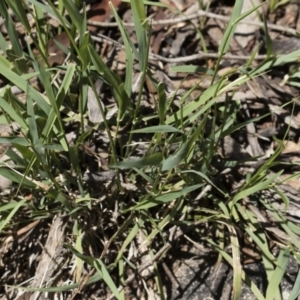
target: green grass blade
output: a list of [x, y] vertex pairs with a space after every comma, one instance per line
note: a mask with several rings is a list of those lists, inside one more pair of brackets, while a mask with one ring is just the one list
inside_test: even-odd
[[170, 155], [167, 159], [163, 161], [162, 167], [162, 171], [168, 171], [175, 167], [178, 164], [184, 159], [187, 158], [188, 155], [192, 148], [194, 143], [200, 134], [202, 130], [202, 126], [199, 126], [195, 132], [193, 133], [191, 137], [187, 138], [187, 140], [181, 145], [179, 149], [174, 155]]
[[298, 272], [296, 280], [295, 280], [293, 288], [289, 296], [288, 300], [292, 300], [297, 299], [297, 298], [300, 294], [300, 270], [299, 268]]
[[219, 52], [220, 56], [222, 56], [227, 53], [228, 50], [234, 34], [236, 26], [237, 26], [237, 21], [240, 17], [244, 2], [243, 0], [239, 0], [241, 1], [236, 1], [232, 12], [231, 17], [228, 24], [220, 45], [219, 48]]
[[1, 218], [0, 223], [0, 234], [2, 231], [5, 227], [11, 220], [15, 214], [16, 214], [20, 207], [25, 205], [26, 201], [26, 199], [23, 199], [23, 200], [16, 202], [11, 203], [12, 209], [6, 218], [4, 219]]
[[102, 274], [103, 279], [109, 288], [110, 290], [118, 300], [122, 300], [122, 297], [119, 292], [117, 288], [106, 267], [103, 262], [99, 259], [96, 259], [94, 263], [95, 268], [99, 271], [98, 272]]
[[78, 10], [78, 9], [73, 1], [63, 0], [62, 0], [63, 2], [64, 7], [65, 7], [69, 17], [71, 18], [72, 22], [75, 26], [78, 32], [81, 32], [82, 21], [82, 17]]
[[[248, 277], [242, 269], [241, 273], [241, 277], [243, 280], [249, 287], [258, 300], [265, 300], [265, 299], [258, 288], [257, 287], [254, 282], [251, 281], [250, 277]], [[229, 255], [228, 253], [227, 253], [222, 249], [213, 241], [211, 239], [207, 239], [207, 240], [210, 244], [214, 246], [214, 247], [231, 266], [233, 263], [232, 259]]]
[[266, 293], [266, 300], [273, 300], [277, 292], [277, 296], [278, 295], [277, 299], [280, 299], [279, 288], [284, 275], [285, 275], [286, 270], [289, 260], [290, 253], [288, 249], [281, 249], [279, 255], [277, 259], [277, 264], [278, 264], [271, 278], [270, 279], [268, 287]]
[[145, 128], [133, 130], [132, 133], [157, 133], [155, 132], [164, 133], [177, 133], [184, 134], [184, 132], [172, 126], [168, 125], [158, 125], [156, 126], [150, 126]]
[[138, 159], [131, 159], [125, 160], [116, 164], [109, 166], [112, 168], [143, 168], [147, 166], [155, 166], [159, 165], [162, 161], [163, 160], [163, 156], [162, 153], [154, 153], [154, 154]]
[[110, 6], [115, 18], [121, 33], [125, 48], [126, 56], [126, 74], [125, 79], [124, 88], [129, 98], [131, 97], [132, 87], [132, 83], [133, 65], [134, 67], [133, 58], [133, 53], [134, 51], [137, 55], [137, 51], [135, 47], [131, 41], [124, 27], [122, 22], [115, 9], [111, 2]]
[[197, 184], [192, 186], [186, 187], [184, 188], [179, 191], [167, 193], [159, 196], [155, 197], [155, 200], [157, 200], [165, 203], [173, 200], [182, 196], [184, 196], [189, 193], [204, 186], [204, 184], [200, 183], [202, 184]]
[[233, 198], [232, 203], [234, 204], [241, 199], [250, 195], [252, 195], [260, 191], [265, 189], [279, 177], [283, 172], [283, 170], [271, 176], [267, 179], [261, 182], [260, 182], [253, 186], [240, 192]]
[[6, 26], [8, 35], [12, 46], [13, 52], [15, 53], [16, 57], [22, 57], [23, 55], [22, 47], [21, 47], [15, 27], [14, 23], [9, 13], [8, 12], [5, 2], [6, 1], [0, 1], [0, 13], [5, 21]]
[[222, 79], [221, 83], [219, 82], [216, 83], [211, 86], [204, 91], [198, 99], [188, 104], [184, 107], [182, 112], [178, 112], [173, 115], [166, 120], [166, 124], [170, 124], [176, 121], [176, 120], [180, 120], [183, 116], [183, 119], [203, 105], [209, 100], [214, 98], [218, 94], [218, 90], [226, 86], [227, 81]]
[[145, 72], [147, 68], [148, 62], [148, 50], [149, 52], [147, 33], [148, 27], [148, 23], [146, 20], [146, 14], [144, 4], [142, 1], [138, 0], [131, 0], [131, 5], [134, 23], [135, 30], [136, 32], [138, 45], [139, 47], [138, 51], [139, 55], [138, 58], [141, 72]]

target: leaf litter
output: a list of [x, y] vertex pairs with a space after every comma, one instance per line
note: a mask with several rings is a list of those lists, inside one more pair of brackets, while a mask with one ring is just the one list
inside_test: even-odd
[[[83, 178], [75, 178], [69, 157], [63, 153], [60, 157], [65, 173], [60, 176], [68, 197], [81, 201], [75, 180], [82, 180], [84, 188], [89, 191], [89, 201], [86, 202], [86, 210], [80, 208], [81, 213], [71, 212], [67, 215], [59, 216], [53, 206], [39, 222], [38, 214], [34, 222], [28, 209], [22, 209], [22, 221], [18, 223], [17, 216], [11, 218], [17, 225], [1, 232], [1, 281], [5, 284], [0, 289], [2, 299], [35, 299], [38, 293], [10, 288], [17, 285], [34, 287], [67, 286], [68, 284], [78, 283], [71, 291], [60, 292], [65, 299], [110, 299], [115, 296], [107, 289], [108, 282], [99, 281], [97, 285], [91, 283], [93, 276], [104, 274], [104, 268], [96, 267], [96, 261], [86, 259], [81, 267], [76, 263], [76, 250], [88, 257], [101, 259], [106, 266], [112, 265], [127, 236], [133, 236], [126, 254], [128, 263], [122, 282], [117, 278], [117, 273], [111, 272], [112, 280], [117, 283], [119, 290], [124, 288], [126, 296], [134, 299], [164, 299], [160, 293], [163, 291], [166, 299], [193, 298], [204, 299], [207, 296], [219, 299], [223, 292], [229, 299], [232, 292], [231, 281], [217, 282], [224, 264], [218, 264], [218, 252], [207, 240], [217, 238], [217, 232], [221, 231], [221, 224], [212, 222], [217, 214], [225, 221], [228, 216], [220, 203], [220, 211], [210, 205], [210, 195], [214, 185], [231, 195], [242, 199], [234, 218], [237, 223], [240, 216], [244, 216], [237, 229], [231, 231], [238, 237], [245, 271], [249, 263], [259, 264], [263, 256], [276, 256], [281, 246], [288, 243], [295, 252], [299, 251], [299, 231], [289, 223], [299, 224], [299, 100], [297, 98], [300, 90], [297, 76], [298, 61], [294, 61], [267, 69], [258, 77], [247, 74], [247, 69], [238, 69], [258, 49], [258, 53], [250, 66], [259, 66], [261, 60], [268, 57], [268, 47], [281, 56], [298, 49], [298, 39], [288, 29], [300, 30], [299, 4], [291, 1], [273, 11], [265, 2], [256, 13], [251, 14], [238, 25], [228, 52], [218, 66], [218, 77], [226, 75], [230, 83], [236, 81], [235, 72], [238, 70], [252, 81], [235, 85], [216, 98], [215, 109], [223, 122], [233, 116], [238, 122], [232, 124], [245, 123], [244, 126], [223, 128], [222, 122], [216, 122], [211, 118], [204, 125], [205, 136], [209, 136], [213, 126], [219, 141], [215, 157], [212, 159], [212, 182], [199, 193], [191, 193], [191, 204], [176, 222], [185, 226], [169, 224], [168, 215], [177, 211], [173, 207], [180, 206], [171, 196], [161, 210], [153, 210], [152, 220], [123, 213], [126, 209], [141, 204], [147, 209], [150, 187], [156, 183], [143, 169], [149, 167], [151, 156], [147, 147], [153, 142], [153, 133], [134, 133], [130, 158], [119, 165], [120, 170], [111, 169], [110, 148], [110, 137], [102, 125], [104, 117], [119, 142], [114, 145], [121, 157], [129, 139], [131, 124], [129, 119], [124, 119], [121, 127], [115, 126], [119, 109], [107, 83], [95, 80], [95, 90], [87, 83], [87, 117], [82, 130], [79, 122], [73, 119], [64, 124], [68, 142], [77, 151], [80, 158], [77, 166]], [[156, 84], [163, 83], [170, 112], [176, 112], [197, 99], [212, 85], [212, 71], [217, 66], [218, 50], [233, 8], [229, 0], [221, 4], [203, 0], [204, 7], [210, 3], [209, 12], [199, 6], [199, 1], [160, 1], [168, 7], [149, 7], [148, 15], [151, 16], [152, 29], [150, 39], [149, 69], [152, 71], [142, 90], [139, 115], [145, 126], [155, 126], [158, 122], [152, 117], [161, 100]], [[108, 1], [88, 5], [88, 28], [96, 48], [109, 68], [123, 78], [126, 76], [126, 55], [119, 31], [113, 19]], [[48, 63], [52, 67], [67, 63], [69, 56], [65, 52], [72, 45], [66, 32], [54, 34], [47, 44]], [[177, 166], [193, 150], [197, 157], [197, 149], [192, 149], [191, 142], [180, 143], [175, 137], [168, 148], [168, 158], [175, 158]], [[130, 6], [119, 1], [112, 2], [124, 22], [128, 35], [135, 44], [137, 42]], [[256, 182], [255, 176], [266, 162], [270, 168], [267, 178], [276, 178], [265, 187], [273, 186], [276, 190], [263, 187], [253, 195], [240, 195], [243, 191], [250, 191]], [[244, 233], [264, 227], [269, 245], [262, 255], [252, 237]], [[132, 99], [129, 100], [135, 105], [138, 97], [140, 78], [138, 62], [133, 62]], [[13, 136], [19, 130], [14, 122], [6, 125], [8, 118], [1, 118], [1, 137]], [[12, 180], [0, 181], [3, 192], [2, 205], [16, 187]], [[176, 193], [184, 190], [184, 182], [176, 175], [165, 191]], [[12, 144], [2, 144], [5, 149], [2, 154], [10, 151], [5, 159], [16, 160], [21, 149]], [[207, 283], [212, 288], [196, 298], [188, 287]], [[78, 99], [76, 88], [72, 86], [67, 106], [74, 111]], [[198, 211], [208, 211], [207, 220], [184, 222], [186, 216], [197, 216]], [[162, 291], [156, 286], [153, 274], [159, 270], [164, 275]], [[43, 196], [29, 189], [22, 191], [27, 202]], [[203, 271], [200, 273], [196, 270], [194, 279], [186, 274], [195, 267], [188, 258], [196, 257], [196, 266]], [[187, 63], [195, 67], [195, 72], [173, 71]], [[138, 223], [130, 230], [125, 226], [126, 218], [136, 219]], [[269, 42], [263, 23], [258, 20], [267, 19], [272, 45]], [[47, 17], [54, 33], [60, 24], [48, 15]], [[16, 27], [21, 39], [25, 40], [24, 28], [16, 21]], [[75, 250], [69, 253], [63, 246], [63, 241], [74, 245]], [[154, 205], [160, 206], [164, 200], [153, 198], [148, 211]], [[26, 101], [26, 94], [14, 93], [21, 103]], [[91, 132], [88, 139], [78, 144], [81, 135]], [[8, 42], [7, 31], [2, 21], [1, 32]], [[150, 222], [160, 221], [156, 234]], [[116, 197], [116, 182], [119, 183], [123, 191]], [[4, 90], [7, 83], [5, 76], [1, 76], [1, 85]], [[134, 177], [128, 168], [134, 168], [140, 177]], [[225, 249], [230, 253], [228, 240], [224, 239]], [[58, 87], [62, 79], [58, 77], [55, 83]], [[71, 227], [78, 227], [77, 237]], [[287, 221], [288, 228], [278, 225]], [[195, 17], [194, 14], [200, 10], [203, 14]], [[284, 173], [277, 176], [284, 165]], [[256, 220], [253, 226], [247, 220]], [[40, 90], [38, 79], [35, 87]], [[46, 291], [40, 294], [46, 299]], [[165, 232], [157, 235], [166, 226]], [[243, 8], [245, 12], [253, 7]], [[163, 149], [156, 147], [156, 153]], [[34, 31], [34, 21], [30, 23]], [[111, 202], [110, 207], [103, 203]], [[262, 4], [256, 0], [254, 5]], [[80, 237], [81, 243], [75, 244]], [[197, 233], [191, 230], [196, 227]]]

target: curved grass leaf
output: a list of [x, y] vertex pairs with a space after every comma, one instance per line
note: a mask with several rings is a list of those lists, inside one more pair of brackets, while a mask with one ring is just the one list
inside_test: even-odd
[[237, 23], [238, 18], [240, 17], [244, 2], [243, 0], [238, 0], [240, 1], [236, 1], [232, 12], [231, 15], [231, 17], [223, 37], [221, 43], [219, 47], [219, 52], [220, 56], [224, 55], [228, 50], [234, 34]]
[[193, 133], [191, 137], [186, 140], [180, 147], [178, 151], [173, 155], [172, 155], [165, 160], [162, 165], [162, 171], [168, 171], [175, 167], [178, 164], [184, 159], [187, 158], [192, 148], [195, 141], [198, 137], [203, 129], [202, 126], [198, 126], [197, 130]]
[[182, 196], [184, 196], [189, 193], [205, 185], [204, 183], [200, 183], [202, 184], [197, 184], [192, 186], [186, 187], [182, 189], [179, 191], [171, 192], [155, 197], [154, 199], [165, 203], [173, 200]]
[[[261, 293], [259, 289], [258, 289], [256, 285], [246, 273], [242, 270], [241, 271], [241, 277], [243, 280], [249, 287], [253, 293], [256, 297], [257, 300], [265, 300], [265, 298]], [[222, 256], [232, 267], [233, 263], [233, 260], [227, 252], [222, 249], [211, 239], [206, 239]]]
[[171, 70], [174, 72], [179, 72], [196, 73], [201, 73], [209, 75], [213, 75], [214, 73], [214, 71], [210, 69], [201, 66], [193, 65], [183, 65], [181, 66], [171, 66], [170, 70]]
[[271, 278], [270, 278], [268, 287], [266, 293], [266, 300], [273, 300], [276, 293], [277, 292], [278, 297], [275, 298], [280, 299], [279, 288], [287, 267], [289, 261], [290, 253], [288, 249], [287, 248], [285, 249], [281, 249], [279, 255], [277, 259], [277, 266]]
[[5, 167], [0, 167], [0, 175], [4, 176], [5, 178], [9, 179], [14, 182], [20, 184], [21, 181], [25, 186], [29, 188], [33, 188], [33, 189], [37, 187], [33, 182], [27, 179], [18, 173], [11, 169], [9, 169]]
[[232, 204], [234, 204], [239, 200], [250, 195], [252, 195], [260, 191], [265, 189], [279, 177], [283, 172], [283, 170], [277, 173], [265, 180], [261, 182], [260, 182], [253, 186], [240, 192], [235, 196], [234, 197], [232, 201]]
[[163, 160], [163, 156], [162, 153], [154, 153], [154, 154], [138, 159], [129, 159], [110, 166], [112, 168], [143, 168], [149, 166], [155, 166], [159, 165], [162, 161]]
[[172, 126], [168, 125], [159, 125], [155, 126], [150, 126], [145, 128], [139, 129], [137, 129], [130, 132], [135, 133], [157, 133], [155, 132], [164, 133], [173, 132], [177, 133], [184, 134], [184, 132]]
[[293, 300], [297, 299], [297, 298], [300, 294], [300, 269], [298, 269], [298, 272], [296, 280], [295, 280], [293, 288], [289, 296], [288, 300]]
[[7, 210], [11, 208], [13, 208], [12, 209], [6, 218], [4, 219], [1, 218], [0, 223], [0, 233], [1, 233], [4, 227], [9, 223], [12, 218], [16, 213], [20, 207], [24, 205], [26, 201], [26, 199], [23, 199], [23, 200], [11, 203], [8, 204], [10, 205], [5, 205], [4, 207], [0, 207], [0, 211]]
[[176, 121], [186, 117], [194, 111], [201, 107], [203, 105], [209, 100], [215, 98], [215, 97], [218, 93], [219, 90], [226, 86], [227, 81], [226, 79], [222, 79], [222, 81], [216, 83], [207, 88], [201, 95], [198, 99], [191, 102], [184, 107], [182, 111], [177, 112], [166, 120], [165, 124], [170, 124]]

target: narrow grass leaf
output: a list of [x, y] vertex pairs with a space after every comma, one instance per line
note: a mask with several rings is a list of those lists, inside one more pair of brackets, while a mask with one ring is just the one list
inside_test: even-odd
[[155, 166], [159, 165], [162, 161], [163, 160], [163, 156], [162, 153], [154, 153], [154, 154], [138, 159], [131, 159], [125, 160], [116, 164], [112, 165], [109, 166], [112, 168], [143, 168], [147, 166]]
[[292, 300], [297, 299], [297, 298], [300, 294], [300, 269], [299, 267], [297, 277], [294, 283], [293, 289], [292, 290], [289, 296], [288, 300]]
[[142, 170], [135, 168], [132, 169], [137, 173], [143, 178], [147, 181], [146, 182], [150, 183], [152, 185], [154, 184], [154, 180], [149, 176], [145, 174]]
[[118, 300], [122, 300], [122, 297], [119, 292], [117, 288], [106, 267], [103, 262], [99, 259], [98, 259], [94, 261], [94, 265], [98, 272], [102, 274], [103, 278], [103, 279], [109, 288], [110, 290]]
[[124, 27], [122, 22], [115, 9], [111, 2], [109, 4], [111, 9], [113, 13], [121, 34], [125, 49], [126, 57], [126, 73], [125, 79], [124, 88], [129, 98], [131, 97], [132, 87], [132, 83], [133, 65], [134, 67], [133, 58], [133, 52], [137, 55], [138, 52], [130, 39], [127, 32]]
[[240, 247], [236, 232], [233, 226], [226, 224], [228, 229], [230, 233], [230, 244], [232, 252], [232, 257], [233, 277], [233, 292], [232, 299], [235, 300], [239, 300], [241, 295], [242, 289], [242, 268], [240, 260], [240, 256], [241, 256], [239, 249]]
[[60, 86], [56, 97], [55, 106], [55, 111], [57, 115], [59, 115], [59, 111], [69, 91], [71, 85], [74, 79], [75, 74], [76, 70], [76, 65], [73, 63], [69, 64], [68, 64], [65, 75], [62, 82]]
[[262, 62], [259, 66], [255, 68], [249, 73], [251, 77], [256, 75], [260, 75], [261, 74], [272, 67], [274, 67], [285, 64], [290, 63], [295, 61], [299, 58], [300, 54], [300, 50], [296, 50], [296, 51], [283, 55], [280, 56], [276, 58], [274, 58], [267, 62]]
[[[0, 225], [0, 234], [2, 231], [5, 227], [11, 220], [15, 214], [16, 214], [20, 207], [25, 205], [26, 201], [26, 199], [23, 199], [23, 200], [16, 202], [11, 203], [11, 207], [12, 209], [10, 213], [5, 218], [1, 218]], [[2, 206], [0, 209], [1, 210]]]
[[295, 245], [299, 252], [300, 246], [300, 244], [298, 236], [294, 234], [294, 233], [289, 227], [287, 224], [286, 218], [282, 216], [280, 212], [270, 204], [266, 203], [266, 201], [260, 201], [261, 204], [265, 206], [275, 219], [281, 226], [289, 237], [292, 244]]
[[152, 231], [148, 236], [144, 242], [148, 244], [151, 243], [157, 234], [161, 234], [162, 233], [162, 229], [170, 223], [179, 212], [180, 214], [180, 211], [185, 202], [184, 199], [180, 199], [174, 202], [176, 203], [173, 205], [171, 210], [165, 217], [158, 225], [154, 226], [155, 227]]
[[[39, 137], [36, 120], [36, 116], [34, 110], [33, 102], [31, 98], [29, 97], [28, 96], [26, 100], [27, 108], [27, 122], [29, 126], [29, 135], [30, 135], [33, 146], [34, 146], [37, 144], [39, 144]], [[39, 150], [41, 150], [40, 147]]]
[[0, 31], [0, 48], [3, 52], [4, 53], [5, 53], [7, 48], [8, 48], [8, 45], [2, 33]]
[[118, 110], [119, 118], [120, 119], [122, 119], [128, 109], [132, 107], [132, 106], [126, 93], [124, 89], [124, 85], [121, 80], [119, 76], [110, 70], [93, 47], [90, 44], [89, 49], [89, 51], [93, 64], [98, 72], [103, 78], [103, 80], [109, 84], [113, 95], [118, 105], [119, 111]]
[[267, 259], [273, 262], [275, 261], [275, 259], [271, 252], [269, 251], [268, 244], [266, 243], [262, 240], [257, 232], [255, 234], [250, 227], [246, 227], [245, 230], [246, 232], [252, 239], [257, 245], [263, 254], [264, 255], [268, 258]]
[[232, 203], [234, 204], [239, 200], [250, 195], [252, 195], [258, 192], [259, 191], [266, 189], [269, 185], [270, 184], [274, 182], [283, 172], [283, 170], [277, 173], [265, 180], [261, 182], [260, 182], [253, 186], [240, 192], [233, 198]]
[[62, 0], [65, 8], [68, 13], [68, 16], [71, 18], [72, 22], [75, 26], [78, 32], [80, 32], [81, 27], [81, 23], [82, 19], [81, 15], [78, 10], [74, 2], [73, 1], [63, 0]]
[[121, 258], [127, 247], [135, 238], [136, 237], [140, 227], [138, 224], [135, 224], [128, 234], [127, 234], [126, 238], [121, 247], [118, 251], [118, 255], [116, 259], [115, 258], [115, 262], [118, 262]]
[[[79, 225], [77, 220], [75, 220], [73, 228], [73, 232], [74, 236], [76, 236], [75, 248], [79, 253], [83, 253], [82, 242], [82, 231]], [[76, 255], [76, 282], [80, 282], [82, 276], [83, 268], [83, 261], [79, 258]]]
[[159, 83], [157, 87], [158, 91], [158, 113], [160, 120], [160, 124], [163, 125], [164, 125], [165, 121], [165, 117], [167, 108], [167, 98], [165, 90], [165, 87], [163, 83]]
[[1, 54], [0, 57], [0, 74], [1, 74], [11, 82], [18, 87], [23, 91], [28, 93], [28, 97], [32, 97], [32, 98], [47, 115], [50, 113], [50, 107], [42, 95], [36, 90], [31, 86], [28, 86], [28, 81], [24, 80], [22, 76], [20, 76], [7, 68], [5, 64], [3, 64], [3, 60], [1, 58]]
[[20, 42], [18, 38], [18, 34], [15, 28], [15, 25], [8, 11], [6, 6], [5, 1], [0, 1], [0, 13], [5, 21], [6, 28], [12, 48], [11, 48], [17, 57], [22, 57], [23, 55], [22, 46], [21, 48]]
[[223, 56], [228, 50], [234, 34], [237, 23], [238, 18], [240, 17], [244, 2], [243, 0], [239, 0], [241, 1], [236, 1], [232, 12], [231, 17], [228, 24], [220, 45], [219, 48], [219, 52], [220, 56]]
[[90, 34], [89, 32], [85, 32], [83, 35], [82, 40], [79, 46], [79, 55], [81, 63], [81, 70], [85, 72], [90, 62], [90, 58], [88, 50], [88, 47], [90, 43]]
[[171, 192], [155, 197], [154, 199], [165, 203], [174, 200], [179, 197], [184, 196], [189, 193], [204, 186], [203, 182], [202, 184], [198, 184], [187, 187], [184, 188], [179, 191]]
[[0, 143], [3, 144], [14, 144], [18, 145], [27, 146], [27, 147], [31, 145], [29, 141], [25, 138], [18, 137], [14, 138], [16, 137], [11, 137], [3, 138], [5, 137], [0, 137]]
[[11, 169], [9, 169], [5, 167], [0, 167], [0, 175], [4, 176], [5, 178], [9, 179], [14, 182], [20, 184], [22, 181], [25, 187], [33, 189], [37, 188], [37, 185], [31, 181], [30, 181], [18, 173]]
[[158, 125], [156, 126], [150, 126], [145, 128], [133, 130], [132, 133], [158, 133], [156, 132], [163, 133], [173, 133], [173, 132], [177, 133], [184, 134], [184, 132], [172, 126], [168, 125]]
[[138, 49], [138, 59], [140, 67], [140, 72], [145, 72], [147, 68], [148, 62], [148, 50], [149, 52], [147, 33], [145, 29], [146, 28], [148, 27], [148, 23], [147, 23], [143, 25], [144, 22], [146, 22], [146, 14], [144, 5], [143, 1], [137, 0], [131, 0], [131, 5], [134, 24], [135, 29], [139, 48]]
[[279, 255], [277, 259], [277, 266], [269, 282], [268, 287], [266, 293], [266, 300], [273, 300], [276, 293], [277, 292], [280, 296], [279, 291], [280, 284], [285, 274], [287, 266], [289, 261], [290, 253], [288, 249], [287, 248], [285, 249], [281, 249]]
[[262, 6], [268, 2], [265, 2], [267, 1], [263, 2], [258, 5], [253, 7], [239, 16], [236, 20], [235, 22], [238, 23], [248, 16], [249, 15], [257, 10]]
[[[37, 7], [44, 12], [56, 18], [56, 14], [55, 13], [51, 7], [40, 2], [36, 0], [26, 0], [34, 6]], [[65, 24], [69, 27], [71, 26], [69, 22], [62, 16], [62, 19], [64, 23]]]
[[[87, 17], [86, 4], [84, 1], [83, 4], [82, 10], [80, 13], [77, 8], [76, 8], [81, 17], [80, 28], [78, 31], [79, 31], [79, 35], [80, 39], [79, 38], [80, 47], [85, 43], [86, 43], [85, 39], [87, 35], [89, 32], [87, 29]], [[88, 55], [88, 51], [87, 50], [86, 55]], [[89, 34], [88, 35], [89, 37]]]
[[269, 34], [269, 31], [267, 25], [267, 21], [265, 17], [264, 20], [264, 32], [265, 40], [265, 44], [267, 51], [267, 56], [266, 60], [268, 60], [274, 52], [273, 51], [273, 45], [272, 40]]
[[15, 209], [16, 205], [18, 205], [19, 202], [13, 201], [15, 202], [11, 202], [0, 207], [0, 212], [3, 212], [8, 211], [14, 209]]
[[6, 100], [1, 97], [0, 98], [0, 106], [2, 109], [11, 119], [13, 121], [20, 125], [20, 126], [25, 132], [28, 130], [28, 126], [23, 117], [18, 114], [14, 109]]
[[287, 225], [289, 229], [298, 235], [300, 235], [300, 227], [294, 223], [290, 221], [287, 221]]
[[[47, 38], [48, 38], [46, 30], [46, 21], [44, 17], [44, 11], [39, 8], [40, 7], [34, 6], [33, 7], [34, 12], [33, 16], [35, 20], [36, 28], [37, 40], [38, 48], [41, 53], [43, 58], [46, 56], [47, 52]], [[29, 45], [28, 44], [28, 48], [30, 57], [34, 59], [35, 56], [33, 54]]]
[[177, 112], [166, 120], [166, 124], [170, 124], [176, 121], [186, 117], [191, 113], [196, 110], [201, 106], [203, 105], [209, 100], [217, 95], [218, 91], [218, 89], [220, 89], [226, 85], [227, 80], [223, 80], [220, 85], [220, 81], [212, 85], [205, 90], [198, 99], [191, 102], [184, 107], [182, 113], [181, 111]]
[[173, 155], [172, 155], [165, 160], [164, 161], [162, 165], [162, 171], [168, 171], [175, 167], [178, 164], [184, 159], [187, 158], [188, 155], [192, 148], [195, 141], [198, 137], [199, 136], [203, 126], [199, 126], [195, 132], [193, 133], [191, 137], [190, 137], [186, 139], [188, 140], [183, 143], [182, 144], [177, 152]]
[[[256, 297], [257, 300], [266, 300], [259, 290], [256, 285], [246, 273], [242, 270], [241, 273], [241, 277], [243, 280], [245, 282]], [[214, 241], [210, 239], [206, 239], [222, 256], [232, 267], [233, 264], [232, 259], [228, 253], [227, 253], [217, 245]]]
[[22, 24], [25, 28], [28, 34], [31, 30], [31, 27], [28, 20], [27, 14], [24, 7], [24, 1], [12, 1], [8, 0], [9, 5], [10, 3], [10, 8], [14, 11], [17, 16]]
[[180, 66], [171, 66], [170, 69], [171, 71], [176, 72], [193, 73], [200, 73], [209, 75], [213, 76], [214, 75], [214, 71], [210, 69], [201, 66], [193, 65], [184, 65]]
[[286, 194], [281, 191], [281, 190], [276, 188], [275, 186], [274, 188], [275, 192], [280, 196], [284, 204], [284, 208], [285, 212], [287, 212], [289, 207], [290, 200], [289, 199], [286, 195]]
[[183, 173], [194, 173], [198, 175], [204, 179], [206, 181], [213, 186], [222, 194], [226, 197], [229, 195], [226, 194], [213, 183], [204, 173], [198, 171], [192, 170], [187, 170], [185, 171], [180, 172]]

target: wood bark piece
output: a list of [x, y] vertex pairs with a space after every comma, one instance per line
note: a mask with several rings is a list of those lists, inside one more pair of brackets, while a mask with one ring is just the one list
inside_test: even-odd
[[[64, 257], [65, 250], [62, 246], [64, 241], [64, 232], [66, 223], [62, 217], [57, 217], [51, 226], [46, 243], [45, 243], [41, 258], [37, 268], [35, 278], [33, 282], [32, 287], [36, 288], [48, 286], [51, 281], [51, 278], [55, 277], [60, 273]], [[30, 300], [35, 300], [37, 299], [42, 300], [47, 299], [45, 293], [35, 292], [31, 295]]]

